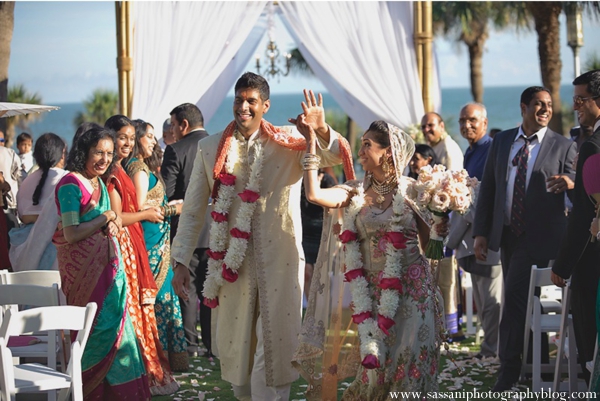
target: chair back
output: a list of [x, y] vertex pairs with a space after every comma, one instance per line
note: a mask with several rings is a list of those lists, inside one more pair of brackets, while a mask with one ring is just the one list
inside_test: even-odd
[[27, 271], [14, 272], [0, 271], [0, 284], [25, 284], [51, 287], [54, 284], [58, 284], [58, 287], [61, 288], [61, 280], [59, 271], [32, 270]]
[[14, 312], [18, 311], [18, 306], [38, 307], [43, 306], [57, 306], [61, 304], [60, 299], [61, 292], [58, 286], [55, 282], [52, 286], [46, 286], [22, 284], [9, 284], [0, 286], [0, 323], [2, 322], [3, 316], [10, 308]]
[[5, 338], [22, 334], [29, 334], [42, 331], [73, 330], [79, 331], [76, 339], [81, 345], [82, 349], [85, 347], [92, 325], [97, 307], [96, 302], [89, 302], [86, 307], [68, 306], [49, 306], [30, 309], [19, 312], [8, 310], [5, 315], [5, 318], [0, 327], [0, 337]]
[[[90, 302], [86, 307], [66, 306], [51, 306], [35, 308], [17, 312], [10, 310], [6, 312], [4, 321], [0, 327], [0, 398], [7, 400], [15, 400], [15, 394], [21, 392], [28, 393], [60, 389], [60, 399], [67, 399], [70, 392], [76, 401], [83, 400], [81, 358], [93, 324], [97, 308], [96, 303]], [[39, 364], [13, 365], [12, 354], [6, 343], [8, 337], [42, 331], [52, 332], [59, 330], [78, 330], [77, 339], [71, 344], [71, 354], [65, 374]]]

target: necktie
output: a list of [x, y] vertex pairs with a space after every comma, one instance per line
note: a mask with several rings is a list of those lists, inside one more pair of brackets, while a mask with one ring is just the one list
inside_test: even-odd
[[535, 137], [528, 138], [522, 137], [526, 143], [521, 147], [512, 161], [513, 166], [517, 166], [517, 173], [515, 177], [511, 213], [510, 229], [518, 237], [525, 231], [525, 208], [524, 204], [525, 200], [526, 190], [527, 165], [529, 157], [529, 150], [528, 146]]

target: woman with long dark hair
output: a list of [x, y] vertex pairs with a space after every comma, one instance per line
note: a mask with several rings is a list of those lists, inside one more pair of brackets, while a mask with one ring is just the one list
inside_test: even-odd
[[157, 291], [157, 287], [149, 264], [141, 221], [157, 223], [163, 221], [162, 210], [157, 207], [139, 208], [134, 184], [121, 165], [121, 161], [130, 156], [135, 148], [135, 127], [130, 119], [122, 115], [115, 115], [106, 120], [105, 127], [116, 131], [115, 167], [105, 180], [111, 202], [111, 209], [121, 217], [123, 226], [117, 237], [124, 263], [125, 272], [127, 277], [127, 288], [128, 308], [141, 350], [149, 381], [151, 393], [155, 395], [173, 394], [179, 387], [171, 372], [168, 360], [163, 351], [159, 339], [154, 307]]
[[46, 133], [37, 139], [34, 147], [33, 156], [38, 169], [28, 175], [22, 183], [17, 194], [17, 211], [24, 226], [10, 230], [11, 247], [9, 253], [13, 270], [17, 271], [28, 270], [58, 270], [56, 259], [56, 249], [51, 241], [59, 219], [53, 202], [54, 196], [54, 190], [58, 182], [67, 172], [63, 170], [66, 154], [66, 145], [63, 139], [53, 133]]
[[179, 299], [171, 284], [171, 280], [173, 276], [170, 253], [170, 217], [181, 213], [182, 204], [174, 205], [168, 204], [162, 180], [159, 173], [151, 170], [144, 160], [152, 156], [156, 141], [152, 124], [136, 119], [136, 144], [134, 150], [124, 162], [127, 173], [131, 177], [134, 184], [138, 201], [141, 208], [158, 207], [163, 211], [164, 220], [158, 222], [142, 221], [144, 236], [150, 264], [158, 289], [155, 306], [159, 336], [163, 349], [168, 355], [172, 371], [188, 371], [188, 359], [187, 348]]
[[425, 144], [415, 144], [415, 152], [409, 163], [409, 167], [410, 171], [408, 176], [417, 180], [420, 169], [425, 166], [429, 165], [433, 166], [439, 164], [435, 153], [433, 149], [429, 146]]
[[56, 188], [55, 199], [61, 219], [53, 240], [57, 248], [59, 268], [63, 289], [69, 305], [82, 306], [94, 301], [98, 306], [91, 334], [82, 356], [83, 398], [97, 400], [149, 400], [151, 395], [142, 357], [127, 307], [127, 283], [122, 257], [117, 239], [122, 220], [117, 213], [110, 209], [110, 201], [107, 190], [100, 177], [111, 170], [114, 162], [114, 131], [100, 127], [94, 127], [84, 132], [75, 143], [69, 154], [66, 167], [70, 172], [61, 179]]

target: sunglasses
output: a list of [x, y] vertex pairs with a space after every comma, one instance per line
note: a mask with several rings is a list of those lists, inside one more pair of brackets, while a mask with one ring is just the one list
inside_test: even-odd
[[600, 97], [600, 96], [593, 96], [585, 97], [577, 96], [573, 96], [573, 103], [575, 106], [579, 106], [583, 105], [584, 102], [588, 100], [594, 100]]

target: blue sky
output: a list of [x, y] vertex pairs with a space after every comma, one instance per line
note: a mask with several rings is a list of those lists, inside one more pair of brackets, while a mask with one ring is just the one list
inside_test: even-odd
[[[30, 91], [38, 92], [46, 103], [57, 103], [80, 102], [89, 96], [95, 88], [117, 89], [115, 10], [114, 2], [17, 2], [15, 9], [15, 21], [9, 70], [9, 85], [24, 84]], [[484, 57], [484, 87], [541, 84], [537, 52], [537, 35], [533, 32], [523, 32], [517, 35], [512, 29], [501, 32], [491, 32]], [[435, 44], [439, 61], [441, 87], [469, 87], [468, 53], [465, 47], [450, 40], [436, 39]], [[280, 80], [271, 80], [272, 93], [300, 92], [303, 87], [310, 87], [321, 92], [324, 88], [318, 80], [291, 75]], [[582, 63], [594, 52], [600, 56], [600, 21], [584, 18], [584, 46], [581, 50]], [[561, 16], [561, 52], [563, 61], [562, 74], [564, 84], [569, 84], [573, 78], [573, 62], [572, 51], [566, 44], [565, 17]], [[280, 22], [276, 21], [276, 40], [282, 52], [296, 47]], [[248, 65], [248, 70], [254, 70], [254, 59]], [[265, 37], [259, 48], [264, 49], [266, 45]]]

